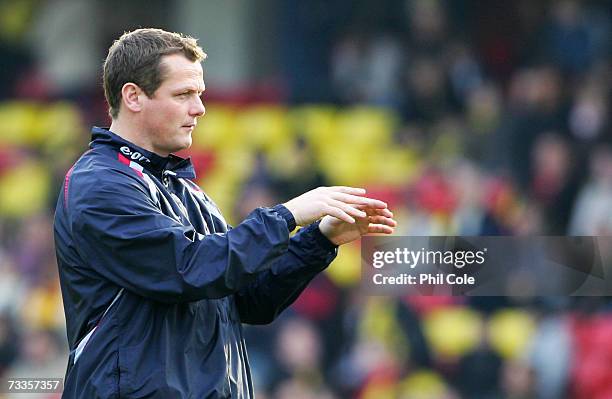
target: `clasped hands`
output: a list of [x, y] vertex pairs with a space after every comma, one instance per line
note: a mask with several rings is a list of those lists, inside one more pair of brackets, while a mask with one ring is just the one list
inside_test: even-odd
[[304, 226], [320, 219], [319, 229], [334, 245], [341, 245], [355, 240], [366, 234], [373, 233], [392, 234], [397, 223], [393, 218], [393, 213], [387, 208], [387, 204], [379, 200], [366, 197], [366, 189], [340, 186], [320, 187], [305, 193], [283, 204], [293, 215], [298, 226]]

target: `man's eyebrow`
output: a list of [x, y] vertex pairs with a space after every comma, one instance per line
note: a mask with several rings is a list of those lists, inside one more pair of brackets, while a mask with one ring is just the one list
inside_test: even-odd
[[186, 92], [194, 92], [199, 93], [204, 91], [205, 89], [205, 85], [203, 89], [203, 90], [200, 91], [198, 87], [194, 86], [184, 86], [182, 87], [177, 87], [175, 91], [179, 93]]

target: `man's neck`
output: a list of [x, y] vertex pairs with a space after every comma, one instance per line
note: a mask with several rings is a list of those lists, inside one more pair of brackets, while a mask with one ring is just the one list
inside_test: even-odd
[[150, 142], [147, 138], [146, 135], [142, 134], [140, 129], [136, 127], [132, 124], [127, 124], [120, 119], [113, 119], [109, 130], [116, 134], [122, 138], [142, 148], [161, 156], [167, 156], [167, 154], [159, 154], [153, 147]]

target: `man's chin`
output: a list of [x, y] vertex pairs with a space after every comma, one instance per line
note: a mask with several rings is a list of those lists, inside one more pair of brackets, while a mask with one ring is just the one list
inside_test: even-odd
[[170, 152], [174, 153], [179, 152], [183, 150], [186, 150], [190, 148], [192, 144], [192, 140], [191, 135], [190, 137], [184, 140], [180, 143], [177, 143], [177, 145], [173, 151]]
[[188, 138], [185, 141], [185, 145], [183, 149], [187, 149], [191, 147], [193, 139], [192, 141], [191, 133]]

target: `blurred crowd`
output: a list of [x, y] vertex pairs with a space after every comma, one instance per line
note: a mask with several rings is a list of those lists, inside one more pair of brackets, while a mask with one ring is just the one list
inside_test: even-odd
[[[254, 207], [277, 204], [316, 186], [341, 184], [367, 187], [369, 193], [388, 202], [399, 222], [397, 235], [612, 235], [612, 1], [534, 1], [497, 2], [422, 0], [316, 1], [279, 4], [280, 86], [269, 101], [250, 103], [247, 96], [207, 102], [207, 114], [194, 132], [194, 147], [183, 154], [193, 157], [200, 183], [234, 225]], [[542, 399], [602, 399], [612, 397], [612, 302], [603, 297], [381, 297], [364, 296], [360, 289], [360, 249], [358, 243], [341, 249], [339, 257], [280, 319], [268, 327], [244, 327], [259, 398]], [[35, 62], [11, 35], [10, 24], [0, 23], [0, 124], [0, 376], [63, 376], [68, 351], [53, 245], [52, 222], [55, 201], [64, 173], [87, 146], [89, 124], [107, 124], [106, 109], [99, 88], [53, 94]]]

